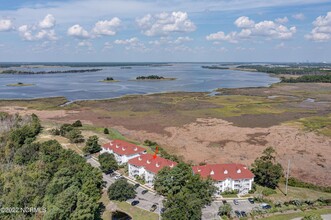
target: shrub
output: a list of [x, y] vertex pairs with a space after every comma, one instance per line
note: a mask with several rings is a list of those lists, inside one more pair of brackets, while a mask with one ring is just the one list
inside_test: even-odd
[[57, 136], [60, 135], [60, 130], [56, 128], [50, 130], [50, 134], [53, 135]]
[[82, 127], [82, 124], [80, 120], [75, 121], [72, 125], [74, 127]]
[[108, 128], [104, 128], [103, 133], [105, 134], [109, 134], [109, 132]]
[[263, 188], [262, 193], [264, 196], [268, 196], [274, 194], [276, 194], [276, 191], [272, 189], [268, 188], [264, 187], [266, 188]]

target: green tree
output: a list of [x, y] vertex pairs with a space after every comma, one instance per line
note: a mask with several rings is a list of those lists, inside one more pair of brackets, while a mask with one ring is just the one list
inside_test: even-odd
[[136, 192], [133, 185], [129, 184], [126, 179], [118, 179], [120, 180], [116, 180], [108, 189], [108, 196], [110, 200], [125, 201], [133, 198], [136, 196]]
[[166, 167], [159, 171], [155, 178], [154, 183], [154, 189], [159, 193], [163, 195], [172, 195], [176, 194], [185, 186], [187, 182], [193, 175], [191, 167], [187, 164], [183, 163], [179, 163], [178, 165], [171, 169], [168, 167]]
[[74, 127], [82, 127], [82, 124], [80, 120], [75, 121], [72, 125]]
[[113, 154], [105, 153], [101, 154], [100, 154], [98, 158], [100, 165], [101, 170], [105, 173], [107, 173], [111, 171], [114, 171], [118, 169], [118, 165], [116, 160]]
[[95, 134], [94, 136], [90, 136], [86, 142], [86, 144], [84, 148], [83, 147], [83, 152], [87, 154], [87, 153], [91, 154], [99, 152], [101, 149], [101, 144], [100, 146], [98, 142], [98, 138]]
[[218, 215], [222, 216], [226, 215], [226, 216], [230, 217], [230, 216], [232, 209], [231, 205], [227, 203], [225, 204], [220, 206], [219, 208]]
[[202, 207], [201, 200], [197, 198], [196, 194], [191, 194], [182, 192], [178, 193], [179, 194], [169, 196], [165, 203], [164, 204], [164, 208], [165, 206], [166, 210], [162, 215], [162, 219], [167, 220], [174, 220], [172, 219], [181, 220], [200, 220], [201, 218], [202, 213], [201, 208]]
[[70, 141], [72, 143], [80, 143], [84, 142], [84, 138], [81, 134], [81, 131], [76, 129], [74, 129], [70, 131], [66, 134], [66, 136]]
[[263, 151], [262, 156], [256, 159], [252, 165], [252, 172], [254, 173], [255, 177], [254, 179], [257, 184], [270, 188], [275, 189], [278, 184], [283, 172], [282, 166], [278, 163], [276, 163], [274, 153], [275, 155], [275, 151], [272, 147], [268, 147]]
[[105, 134], [109, 134], [109, 129], [108, 128], [104, 128], [103, 133]]

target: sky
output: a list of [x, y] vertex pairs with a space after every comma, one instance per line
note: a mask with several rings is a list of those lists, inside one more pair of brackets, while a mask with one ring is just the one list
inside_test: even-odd
[[166, 0], [59, 0], [55, 1], [39, 0], [0, 0], [0, 62], [331, 62], [331, 0]]

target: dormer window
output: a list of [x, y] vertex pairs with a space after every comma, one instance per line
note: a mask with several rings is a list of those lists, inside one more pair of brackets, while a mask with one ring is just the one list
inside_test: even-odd
[[123, 147], [122, 146], [122, 151], [125, 151], [127, 149]]
[[157, 163], [156, 162], [156, 167], [160, 167], [161, 166]]
[[199, 172], [201, 172], [201, 169], [199, 168], [196, 170]]
[[226, 170], [224, 170], [224, 174], [228, 174], [228, 171]]
[[116, 144], [116, 148], [119, 148], [118, 144], [117, 146]]
[[237, 171], [238, 174], [242, 172], [241, 171], [239, 168]]
[[143, 159], [139, 156], [138, 159], [140, 161]]
[[174, 166], [173, 162], [170, 166], [172, 168]]
[[139, 149], [136, 147], [135, 146], [134, 151], [137, 151]]
[[147, 160], [147, 164], [150, 164], [152, 162], [149, 160]]
[[210, 173], [210, 175], [214, 175], [214, 171], [212, 170]]

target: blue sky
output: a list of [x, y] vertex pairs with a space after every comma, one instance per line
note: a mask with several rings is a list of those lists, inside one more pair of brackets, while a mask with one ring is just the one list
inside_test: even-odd
[[327, 0], [194, 0], [63, 0], [56, 1], [36, 0], [15, 0], [7, 1], [1, 0], [0, 9], [0, 62], [31, 62], [36, 61], [49, 62], [74, 61], [89, 62], [129, 62], [150, 61], [179, 62], [188, 61], [233, 62], [250, 61], [275, 62], [331, 62], [331, 1]]

